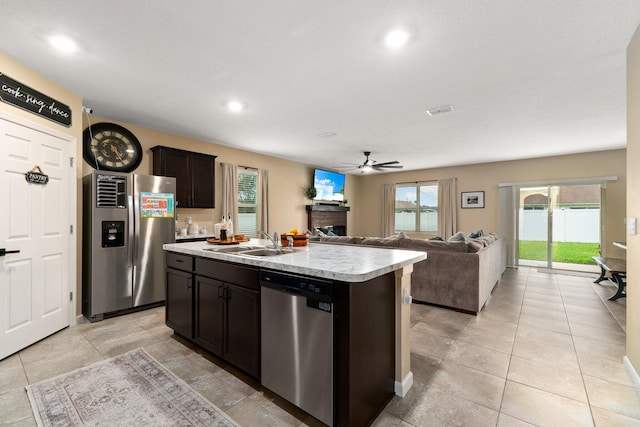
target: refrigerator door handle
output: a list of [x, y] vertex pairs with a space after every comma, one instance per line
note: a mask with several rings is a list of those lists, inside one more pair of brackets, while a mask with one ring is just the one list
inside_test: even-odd
[[[135, 269], [134, 260], [136, 237], [135, 239], [135, 230], [136, 226], [134, 222], [134, 199], [132, 195], [129, 195], [128, 198], [128, 237], [128, 265], [129, 269], [133, 270]], [[132, 271], [133, 277], [135, 277], [135, 271]]]

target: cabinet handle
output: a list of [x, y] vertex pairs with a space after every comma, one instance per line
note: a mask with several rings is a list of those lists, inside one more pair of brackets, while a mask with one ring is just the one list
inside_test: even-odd
[[218, 298], [224, 298], [224, 286], [222, 285], [221, 284], [218, 288]]
[[229, 287], [225, 287], [225, 299], [228, 300], [230, 299], [230, 291]]
[[187, 289], [188, 289], [192, 288], [193, 284], [192, 277], [188, 277], [187, 284]]

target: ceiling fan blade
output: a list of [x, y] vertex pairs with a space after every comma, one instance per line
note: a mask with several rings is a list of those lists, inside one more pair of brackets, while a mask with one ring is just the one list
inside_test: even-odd
[[390, 162], [375, 163], [374, 166], [380, 166], [384, 167], [388, 165], [396, 164], [400, 164], [399, 163], [398, 161], [388, 161]]
[[393, 165], [385, 164], [383, 165], [373, 165], [372, 168], [375, 169], [390, 169], [394, 168], [397, 169], [401, 169], [404, 167], [401, 165]]

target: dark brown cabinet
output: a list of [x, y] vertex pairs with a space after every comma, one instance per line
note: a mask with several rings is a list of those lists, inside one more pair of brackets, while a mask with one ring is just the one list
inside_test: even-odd
[[198, 344], [219, 357], [223, 357], [224, 315], [225, 308], [224, 283], [217, 280], [198, 276], [196, 277], [195, 318], [196, 329], [194, 339]]
[[176, 178], [176, 199], [180, 208], [215, 208], [215, 156], [161, 146], [156, 146], [150, 149], [153, 153], [153, 175], [170, 176]]
[[200, 276], [196, 276], [196, 289], [195, 330], [194, 341], [204, 348], [255, 377], [259, 377], [260, 345], [260, 295], [258, 291]]
[[167, 325], [180, 335], [186, 338], [193, 339], [193, 299], [194, 293], [193, 284], [194, 276], [193, 272], [194, 262], [194, 257], [168, 252], [166, 256], [167, 269], [166, 270], [166, 306], [165, 313]]
[[260, 289], [258, 269], [226, 262], [175, 253], [167, 251], [166, 260], [167, 293], [166, 298], [166, 324], [178, 334], [196, 343], [213, 354], [232, 364], [258, 379], [260, 375]]
[[225, 320], [225, 344], [223, 357], [231, 363], [241, 368], [258, 379], [260, 374], [260, 292], [239, 286], [228, 284], [227, 289]]

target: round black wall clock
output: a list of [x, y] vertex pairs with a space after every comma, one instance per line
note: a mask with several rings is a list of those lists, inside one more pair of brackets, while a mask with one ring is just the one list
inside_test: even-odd
[[141, 145], [137, 138], [129, 131], [123, 127], [112, 123], [97, 123], [86, 128], [83, 133], [83, 157], [94, 169], [121, 172], [130, 172], [137, 168], [141, 161], [143, 154]]

